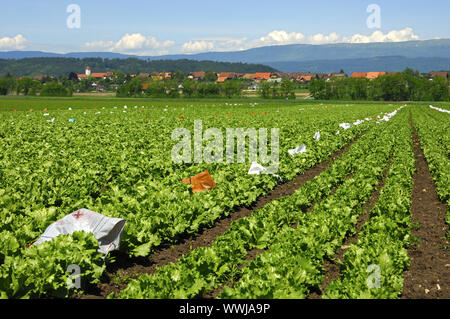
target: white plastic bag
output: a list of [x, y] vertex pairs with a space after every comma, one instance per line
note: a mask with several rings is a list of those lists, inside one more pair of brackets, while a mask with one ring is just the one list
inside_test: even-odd
[[349, 129], [351, 126], [349, 123], [342, 123], [338, 125], [343, 128], [345, 130]]
[[297, 154], [301, 153], [305, 153], [307, 150], [306, 151], [306, 146], [304, 145], [302, 145], [293, 149], [288, 150], [288, 153], [293, 157]]
[[[249, 176], [250, 175], [271, 174], [271, 167], [268, 168], [264, 167], [256, 162], [253, 162], [248, 172]], [[284, 179], [280, 176], [274, 173], [272, 175], [277, 178], [280, 182]]]
[[429, 105], [429, 107], [435, 110], [442, 112], [449, 113], [450, 115], [450, 110], [440, 108], [432, 106], [433, 105]]
[[259, 175], [266, 170], [266, 168], [256, 162], [253, 162], [248, 172], [249, 175]]
[[33, 245], [36, 245], [51, 240], [59, 235], [71, 234], [76, 231], [84, 231], [92, 234], [99, 240], [99, 253], [107, 254], [111, 251], [119, 249], [120, 241], [121, 236], [126, 223], [125, 219], [107, 217], [98, 213], [83, 208], [68, 215], [49, 226], [41, 236]]
[[319, 131], [315, 133], [314, 138], [315, 139], [318, 141], [320, 140], [320, 131]]

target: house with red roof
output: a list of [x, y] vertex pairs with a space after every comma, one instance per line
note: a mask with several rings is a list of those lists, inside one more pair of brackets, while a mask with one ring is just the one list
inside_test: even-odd
[[303, 83], [307, 83], [311, 82], [311, 81], [313, 78], [313, 76], [309, 75], [303, 75], [298, 78], [297, 77], [297, 82]]
[[387, 75], [386, 74], [386, 72], [368, 72], [366, 76], [367, 79], [375, 79], [381, 76]]
[[91, 69], [88, 65], [85, 70], [85, 74], [77, 74], [78, 79], [85, 79], [89, 77], [91, 77], [97, 79], [101, 79], [112, 78], [113, 74], [112, 72], [94, 73], [91, 72]]
[[269, 72], [265, 72], [263, 73], [255, 73], [256, 80], [269, 80], [271, 77], [271, 73]]
[[433, 78], [437, 76], [442, 76], [440, 77], [448, 78], [448, 73], [446, 72], [430, 72], [430, 76]]
[[204, 80], [206, 72], [204, 71], [197, 71], [195, 72], [190, 72], [188, 77], [195, 80]]
[[351, 77], [352, 78], [365, 78], [367, 77], [367, 73], [361, 72], [356, 72], [352, 74]]
[[217, 74], [218, 78], [220, 78], [233, 79], [238, 77], [238, 74], [233, 72], [222, 72]]
[[[268, 80], [272, 78], [272, 74], [269, 72], [259, 72], [252, 74], [244, 74], [243, 77], [245, 79], [251, 79], [259, 81], [262, 80]], [[277, 78], [276, 76], [273, 78]]]

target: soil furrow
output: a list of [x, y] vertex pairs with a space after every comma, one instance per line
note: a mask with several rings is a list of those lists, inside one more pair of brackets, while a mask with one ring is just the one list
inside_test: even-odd
[[450, 255], [447, 247], [449, 243], [445, 237], [448, 226], [445, 222], [445, 214], [448, 207], [439, 201], [435, 186], [422, 150], [420, 144], [419, 138], [411, 119], [409, 120], [413, 130], [413, 135], [414, 153], [416, 161], [416, 171], [414, 175], [414, 183], [412, 195], [412, 205], [411, 209], [413, 225], [418, 225], [418, 227], [412, 230], [413, 236], [419, 239], [418, 244], [408, 249], [408, 255], [411, 260], [410, 269], [404, 272], [404, 286], [401, 298], [406, 299], [429, 299], [450, 298]]

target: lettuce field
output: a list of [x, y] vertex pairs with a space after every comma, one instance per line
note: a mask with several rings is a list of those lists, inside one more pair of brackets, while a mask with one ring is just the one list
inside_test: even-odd
[[[174, 299], [207, 298], [236, 299], [450, 298], [450, 259], [449, 255], [450, 131], [449, 105], [436, 103], [434, 108], [422, 103], [280, 102], [234, 100], [220, 101], [85, 99], [0, 99], [0, 298], [67, 298]], [[193, 153], [205, 154], [212, 138], [205, 132], [213, 128], [222, 133], [219, 145], [227, 145], [229, 129], [267, 129], [268, 153], [275, 149], [273, 128], [279, 132], [276, 174], [248, 174], [253, 162], [267, 166], [246, 153], [244, 161], [229, 162], [229, 149], [216, 150], [216, 161], [196, 160], [196, 154], [190, 154], [191, 161], [174, 161], [173, 151], [180, 139], [174, 138], [174, 130], [193, 133], [188, 143]], [[80, 231], [58, 236], [38, 245], [32, 245], [51, 224], [84, 207], [105, 216], [127, 220], [118, 249], [105, 256], [97, 252], [99, 242], [91, 233]], [[182, 181], [205, 171], [209, 172], [215, 186], [201, 192], [192, 192], [193, 185]], [[67, 283], [73, 279], [69, 269], [72, 264], [80, 268], [81, 287], [74, 287]], [[203, 136], [197, 144], [196, 125], [201, 122]], [[247, 151], [253, 146], [249, 138], [243, 140]], [[233, 148], [231, 158], [238, 158], [238, 150]]]

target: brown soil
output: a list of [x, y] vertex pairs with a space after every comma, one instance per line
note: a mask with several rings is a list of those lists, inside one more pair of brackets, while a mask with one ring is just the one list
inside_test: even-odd
[[450, 298], [450, 256], [448, 248], [449, 243], [445, 237], [448, 226], [445, 222], [445, 214], [447, 206], [439, 201], [435, 186], [430, 174], [427, 163], [420, 145], [420, 141], [412, 122], [413, 130], [413, 136], [414, 150], [416, 162], [416, 171], [414, 177], [414, 184], [412, 196], [412, 223], [419, 225], [418, 229], [412, 229], [413, 236], [419, 238], [419, 243], [408, 250], [408, 254], [411, 260], [410, 270], [404, 272], [404, 288], [401, 298], [406, 299], [431, 299]]
[[[359, 136], [342, 149], [329, 156], [328, 160], [319, 164], [314, 167], [309, 169], [302, 174], [297, 176], [294, 180], [278, 185], [265, 196], [260, 196], [254, 204], [250, 207], [241, 207], [236, 209], [228, 216], [217, 221], [213, 227], [205, 230], [199, 234], [194, 238], [185, 239], [176, 244], [165, 244], [158, 248], [158, 250], [149, 257], [145, 258], [130, 258], [125, 254], [118, 252], [114, 252], [113, 255], [115, 262], [108, 265], [106, 273], [102, 278], [102, 282], [93, 287], [85, 288], [86, 294], [74, 296], [76, 298], [104, 298], [113, 292], [117, 293], [126, 287], [130, 279], [134, 279], [143, 274], [151, 274], [156, 272], [157, 268], [176, 261], [184, 255], [188, 254], [192, 250], [201, 247], [208, 247], [215, 241], [217, 237], [222, 235], [229, 229], [232, 222], [241, 218], [249, 216], [255, 211], [263, 207], [268, 203], [274, 200], [282, 197], [291, 195], [299, 188], [307, 182], [328, 168], [333, 161], [348, 151], [351, 145], [359, 139]], [[255, 256], [248, 255], [247, 259], [252, 260]]]
[[389, 158], [387, 166], [383, 173], [383, 177], [380, 183], [378, 183], [368, 202], [367, 201], [364, 207], [364, 213], [358, 216], [358, 220], [356, 226], [356, 230], [354, 235], [347, 238], [342, 246], [339, 250], [333, 257], [332, 260], [325, 260], [324, 265], [325, 275], [319, 291], [315, 291], [311, 292], [307, 299], [321, 299], [322, 294], [326, 291], [326, 289], [330, 283], [338, 278], [340, 273], [340, 265], [336, 262], [343, 261], [343, 254], [347, 251], [351, 244], [357, 242], [359, 233], [362, 227], [368, 220], [370, 211], [378, 200], [381, 190], [385, 184], [387, 175], [390, 167], [391, 158]]

